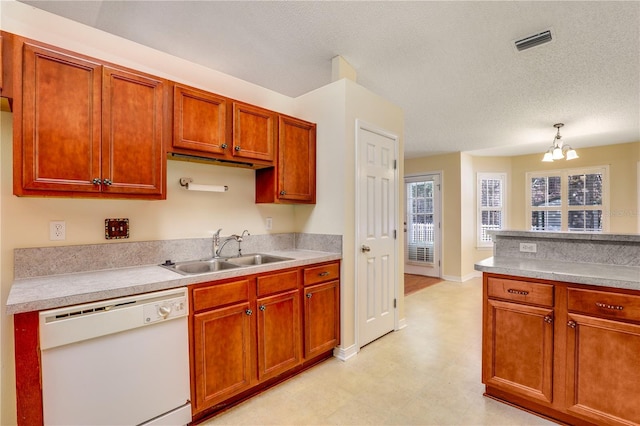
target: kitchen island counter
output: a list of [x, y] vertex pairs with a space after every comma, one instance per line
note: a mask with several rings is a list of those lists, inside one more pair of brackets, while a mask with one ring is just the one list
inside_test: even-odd
[[640, 291], [640, 267], [636, 266], [598, 264], [593, 263], [565, 262], [554, 260], [548, 260], [526, 259], [514, 257], [492, 257], [475, 263], [475, 269], [484, 272], [549, 280], [608, 287]]

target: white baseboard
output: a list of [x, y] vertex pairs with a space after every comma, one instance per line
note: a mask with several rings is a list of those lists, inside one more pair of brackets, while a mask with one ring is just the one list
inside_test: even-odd
[[400, 330], [406, 327], [407, 327], [407, 325], [406, 318], [403, 318], [399, 320], [398, 324], [398, 328], [395, 331]]
[[337, 358], [342, 361], [346, 361], [354, 356], [358, 354], [358, 348], [355, 346], [357, 345], [353, 345], [347, 348], [338, 347], [334, 348], [333, 355]]
[[482, 277], [482, 272], [480, 271], [475, 271], [471, 273], [461, 277], [459, 276], [453, 276], [443, 275], [442, 278], [443, 279], [447, 281], [458, 282], [464, 282], [477, 277]]

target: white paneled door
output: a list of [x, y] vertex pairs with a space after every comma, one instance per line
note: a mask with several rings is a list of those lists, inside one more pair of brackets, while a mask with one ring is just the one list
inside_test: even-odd
[[372, 128], [359, 122], [357, 128], [357, 169], [358, 173], [357, 206], [357, 259], [358, 343], [361, 347], [393, 330], [395, 326], [395, 302], [397, 287], [397, 268], [396, 264], [397, 250], [396, 228], [397, 206], [397, 137]]

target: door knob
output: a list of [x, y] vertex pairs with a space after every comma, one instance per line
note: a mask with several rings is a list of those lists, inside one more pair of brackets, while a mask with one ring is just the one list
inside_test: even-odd
[[370, 252], [370, 247], [366, 245], [362, 245], [361, 250], [363, 253]]

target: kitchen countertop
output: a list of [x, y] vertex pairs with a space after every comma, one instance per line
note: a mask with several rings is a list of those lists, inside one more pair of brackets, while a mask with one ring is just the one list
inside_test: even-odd
[[534, 278], [600, 286], [634, 290], [640, 290], [640, 267], [636, 266], [611, 265], [591, 263], [569, 262], [550, 260], [527, 259], [512, 257], [491, 257], [475, 264], [475, 269], [479, 271]]
[[119, 297], [179, 287], [211, 281], [273, 271], [283, 269], [342, 259], [340, 253], [300, 250], [284, 250], [264, 253], [293, 259], [275, 263], [243, 267], [195, 275], [182, 275], [157, 265], [150, 265], [68, 274], [19, 279], [13, 282], [7, 301], [6, 311], [7, 315], [55, 308]]

